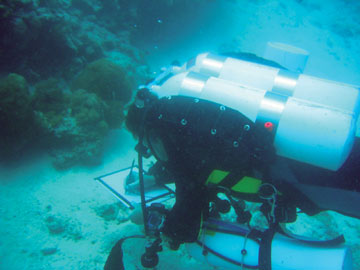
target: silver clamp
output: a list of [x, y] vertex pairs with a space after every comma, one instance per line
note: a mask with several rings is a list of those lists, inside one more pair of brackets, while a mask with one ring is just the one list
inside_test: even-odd
[[199, 73], [194, 72], [190, 71], [183, 80], [181, 85], [181, 89], [179, 93], [182, 95], [195, 97], [199, 97], [207, 81], [210, 77], [210, 76]]
[[256, 124], [261, 126], [268, 130], [275, 138], [276, 131], [278, 127], [280, 120], [287, 101], [290, 96], [292, 96], [296, 86], [299, 75], [299, 73], [287, 71], [287, 70], [280, 69], [277, 75], [274, 80], [274, 84], [271, 90], [266, 92], [260, 106], [256, 120]]

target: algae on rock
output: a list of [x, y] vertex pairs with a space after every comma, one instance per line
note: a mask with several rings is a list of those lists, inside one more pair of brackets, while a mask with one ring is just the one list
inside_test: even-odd
[[0, 80], [0, 156], [13, 157], [19, 154], [28, 145], [36, 138], [36, 131], [34, 114], [31, 105], [31, 98], [25, 78], [20, 75], [12, 73]]
[[113, 100], [121, 101], [127, 103], [130, 99], [132, 94], [132, 90], [134, 85], [131, 79], [126, 75], [128, 74], [126, 69], [119, 65], [114, 63], [108, 59], [102, 58], [91, 63], [81, 72], [74, 82], [72, 86], [72, 90], [85, 89], [96, 94], [101, 98], [106, 101]]
[[106, 104], [95, 94], [82, 89], [67, 93], [63, 90], [59, 81], [53, 78], [35, 84], [35, 91], [32, 100], [32, 105], [39, 123], [41, 124], [42, 132], [44, 136], [43, 143], [53, 157], [53, 165], [58, 169], [66, 169], [76, 165], [94, 165], [100, 163], [102, 159], [103, 141], [108, 131], [108, 125], [105, 119], [105, 114]]
[[124, 105], [130, 101], [134, 87], [134, 83], [127, 70], [121, 66], [107, 59], [103, 58], [91, 63], [81, 72], [72, 85], [72, 90], [75, 91], [78, 89], [85, 89], [90, 92], [95, 94], [105, 102], [106, 106], [105, 113], [106, 121], [110, 128], [119, 128], [124, 120]]
[[69, 106], [66, 117], [63, 120], [60, 125], [53, 130], [59, 142], [56, 148], [53, 148], [52, 153], [54, 157], [54, 164], [57, 169], [65, 169], [77, 164], [88, 165], [95, 165], [101, 163], [102, 157], [104, 139], [108, 131], [108, 126], [104, 117], [105, 104], [93, 93], [89, 93], [85, 90], [79, 89], [72, 94], [70, 99]]
[[47, 80], [41, 81], [35, 85], [35, 90], [34, 94], [32, 98], [32, 106], [38, 116], [43, 122], [45, 125], [44, 120], [46, 123], [45, 127], [49, 129], [53, 129], [60, 125], [66, 115], [68, 107], [67, 103], [68, 104], [70, 97], [69, 95], [64, 93], [64, 92], [60, 86], [58, 80], [54, 78], [50, 78]]

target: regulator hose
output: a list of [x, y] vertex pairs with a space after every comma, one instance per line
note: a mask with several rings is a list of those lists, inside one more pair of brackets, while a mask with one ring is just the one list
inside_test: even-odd
[[[138, 151], [138, 156], [139, 176], [140, 191], [141, 201], [141, 205], [142, 209], [143, 219], [145, 234], [147, 237], [149, 234], [149, 230], [147, 222], [148, 218], [148, 214], [146, 206], [145, 195], [144, 181], [143, 172], [143, 166], [142, 151]], [[142, 138], [140, 138], [140, 143], [142, 143]]]
[[125, 240], [135, 238], [145, 238], [145, 236], [141, 235], [135, 235], [131, 236], [125, 237], [119, 240], [113, 247], [106, 261], [104, 268], [104, 270], [125, 270], [123, 262], [123, 256], [122, 245]]

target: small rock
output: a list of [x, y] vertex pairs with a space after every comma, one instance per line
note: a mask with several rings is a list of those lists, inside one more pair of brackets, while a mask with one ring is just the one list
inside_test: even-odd
[[140, 206], [141, 205], [136, 205], [135, 208], [130, 215], [130, 217], [129, 217], [131, 222], [138, 225], [142, 225], [143, 223], [143, 217], [142, 210]]
[[51, 255], [57, 252], [59, 250], [55, 247], [48, 247], [50, 248], [45, 248], [41, 250], [41, 251], [44, 256]]
[[96, 212], [98, 216], [99, 216], [106, 220], [106, 221], [115, 220], [118, 214], [119, 209], [116, 206], [116, 204], [109, 204], [107, 205], [103, 205], [95, 209]]
[[47, 225], [48, 229], [51, 234], [60, 234], [64, 232], [66, 227], [64, 223], [61, 219], [58, 218], [53, 216], [49, 216], [46, 220]]

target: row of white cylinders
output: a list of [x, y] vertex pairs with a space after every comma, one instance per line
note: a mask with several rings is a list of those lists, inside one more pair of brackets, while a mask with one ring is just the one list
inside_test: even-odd
[[[360, 101], [359, 89], [354, 86], [313, 77], [302, 74], [288, 73], [281, 69], [232, 58], [219, 57], [208, 54], [201, 54], [191, 63], [185, 65], [161, 85], [153, 85], [151, 89], [161, 97], [171, 95], [182, 95], [209, 100], [237, 110], [255, 122], [264, 108], [278, 116], [278, 120], [274, 143], [276, 150], [279, 155], [332, 170], [337, 170], [344, 162], [348, 156], [353, 144], [356, 128], [356, 122], [360, 107]], [[266, 98], [270, 93], [284, 102], [280, 102]]]

